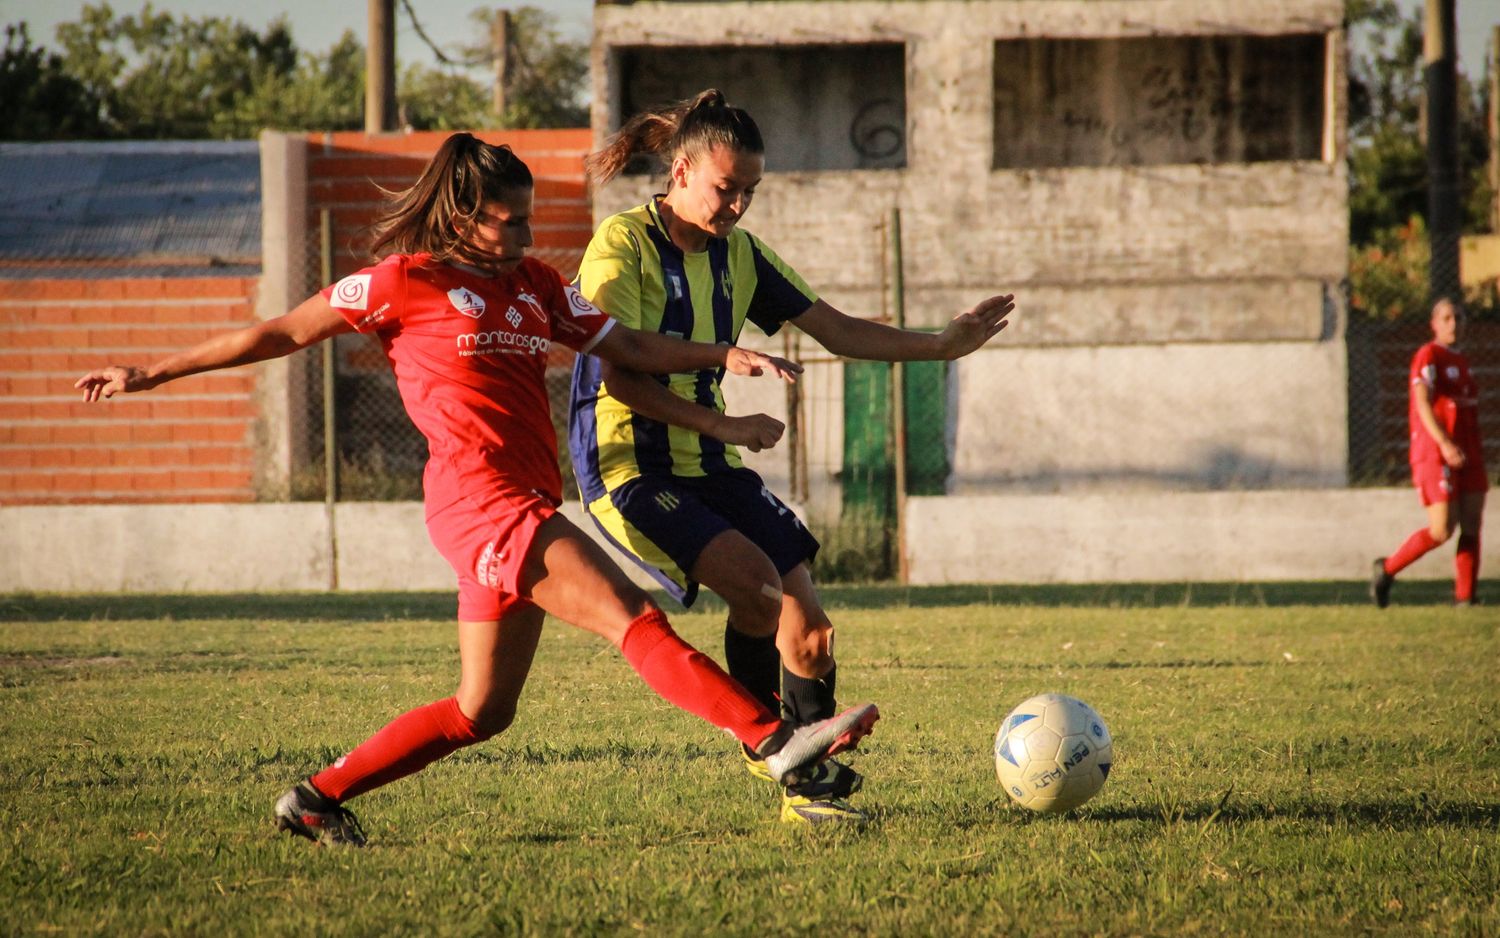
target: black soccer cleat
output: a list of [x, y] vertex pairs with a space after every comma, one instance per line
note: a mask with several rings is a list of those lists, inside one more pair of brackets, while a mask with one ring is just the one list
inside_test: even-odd
[[1372, 563], [1372, 570], [1369, 589], [1371, 598], [1377, 607], [1382, 609], [1388, 607], [1391, 588], [1395, 578], [1386, 572], [1384, 566], [1386, 558], [1382, 557], [1375, 559]]

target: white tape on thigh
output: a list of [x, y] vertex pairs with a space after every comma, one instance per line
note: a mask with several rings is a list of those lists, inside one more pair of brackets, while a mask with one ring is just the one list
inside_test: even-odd
[[774, 601], [779, 602], [783, 599], [783, 591], [772, 585], [768, 583], [762, 585], [761, 590], [761, 594]]

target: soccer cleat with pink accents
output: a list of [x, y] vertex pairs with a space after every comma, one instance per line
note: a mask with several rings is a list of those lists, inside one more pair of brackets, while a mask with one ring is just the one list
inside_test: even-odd
[[768, 773], [782, 785], [796, 785], [806, 783], [814, 777], [817, 766], [834, 754], [853, 748], [872, 731], [874, 723], [879, 719], [878, 708], [873, 704], [862, 704], [828, 719], [796, 728], [771, 753], [762, 753]]
[[352, 812], [322, 795], [308, 782], [304, 781], [282, 795], [275, 804], [274, 812], [277, 828], [322, 844], [333, 845], [365, 846], [366, 838], [361, 826]]

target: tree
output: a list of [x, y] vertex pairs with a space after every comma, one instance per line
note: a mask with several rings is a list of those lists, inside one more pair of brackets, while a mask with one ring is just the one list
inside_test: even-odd
[[6, 25], [4, 50], [0, 57], [0, 140], [57, 140], [104, 136], [107, 130], [99, 118], [99, 102], [81, 82], [68, 73], [61, 57], [31, 45], [26, 23]]
[[[283, 18], [258, 31], [233, 18], [178, 16], [158, 12], [147, 2], [138, 14], [117, 15], [108, 2], [86, 5], [77, 20], [57, 27], [60, 55], [31, 45], [24, 26], [9, 27], [0, 72], [0, 116], [5, 117], [4, 139], [196, 138], [241, 139], [254, 137], [261, 130], [337, 130], [362, 128], [365, 78], [364, 46], [348, 31], [323, 55], [299, 51]], [[457, 60], [434, 48], [445, 67], [408, 66], [401, 72], [398, 94], [404, 124], [417, 130], [491, 126], [534, 127], [587, 125], [587, 108], [581, 103], [587, 76], [587, 45], [563, 40], [552, 15], [533, 7], [522, 7], [512, 14], [511, 64], [505, 115], [491, 114], [488, 78], [495, 53], [484, 43], [465, 48]], [[470, 14], [486, 37], [494, 14], [483, 8]], [[426, 40], [408, 2], [405, 6], [420, 36]], [[486, 69], [480, 81], [468, 72]]]
[[[1348, 173], [1350, 190], [1351, 292], [1356, 308], [1387, 318], [1403, 315], [1425, 315], [1425, 288], [1428, 259], [1425, 243], [1419, 250], [1412, 239], [1426, 232], [1428, 177], [1424, 139], [1423, 26], [1419, 9], [1405, 14], [1394, 0], [1346, 0], [1346, 26], [1350, 40]], [[1461, 71], [1458, 76], [1459, 169], [1464, 191], [1463, 229], [1470, 232], [1488, 231], [1491, 191], [1485, 171], [1488, 149], [1483, 96]], [[1473, 311], [1489, 304], [1477, 295], [1470, 306]], [[1412, 292], [1412, 283], [1424, 284], [1422, 291]]]
[[102, 118], [123, 136], [135, 138], [200, 138], [244, 135], [244, 129], [226, 125], [221, 115], [234, 113], [237, 104], [257, 87], [292, 75], [299, 55], [283, 20], [274, 21], [263, 35], [238, 21], [222, 17], [182, 18], [156, 13], [148, 2], [139, 15], [115, 16], [110, 4], [86, 5], [78, 22], [61, 24], [57, 31], [67, 67], [103, 105]]
[[[502, 126], [521, 128], [561, 127], [581, 127], [589, 125], [589, 113], [582, 97], [588, 81], [588, 48], [586, 44], [567, 41], [562, 37], [553, 15], [532, 6], [523, 6], [510, 14], [511, 60], [505, 91], [506, 110], [500, 117]], [[495, 14], [476, 9], [470, 19], [487, 26]], [[483, 60], [493, 68], [495, 51], [487, 48]]]
[[[552, 13], [532, 6], [522, 6], [509, 13], [504, 114], [489, 113], [490, 87], [498, 53], [489, 39], [495, 19], [503, 10], [480, 8], [469, 13], [478, 35], [486, 38], [458, 48], [456, 55], [449, 55], [429, 41], [408, 2], [403, 1], [419, 37], [428, 42], [438, 60], [453, 69], [483, 69], [486, 84], [476, 85], [485, 103], [483, 113], [476, 113], [470, 126], [495, 125], [512, 128], [587, 127], [589, 116], [584, 98], [587, 87], [589, 51], [586, 43], [565, 40]], [[429, 92], [445, 87], [429, 75], [425, 86]], [[402, 104], [414, 112], [418, 110], [409, 99]], [[416, 90], [421, 86], [412, 81], [406, 87]]]
[[[1355, 244], [1372, 244], [1378, 232], [1407, 225], [1412, 215], [1426, 215], [1427, 170], [1424, 143], [1423, 25], [1419, 8], [1404, 15], [1395, 0], [1346, 0], [1346, 22], [1352, 51], [1349, 66], [1349, 147], [1351, 239]], [[1488, 152], [1484, 99], [1480, 92], [1461, 71], [1458, 76], [1458, 106], [1460, 173], [1465, 189], [1464, 228], [1471, 231], [1488, 230], [1489, 185], [1484, 170]]]

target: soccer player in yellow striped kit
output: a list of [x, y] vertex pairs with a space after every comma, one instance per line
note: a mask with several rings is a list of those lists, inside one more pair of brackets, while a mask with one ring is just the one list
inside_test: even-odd
[[[702, 583], [730, 605], [724, 648], [729, 672], [757, 698], [795, 725], [815, 722], [836, 712], [833, 632], [808, 570], [819, 544], [787, 506], [741, 461], [736, 445], [757, 451], [778, 441], [784, 425], [767, 415], [727, 417], [718, 369], [653, 375], [623, 369], [597, 357], [581, 354], [574, 367], [569, 444], [585, 507], [606, 536], [640, 563], [686, 606]], [[769, 335], [789, 321], [836, 355], [880, 361], [952, 360], [976, 350], [1005, 327], [1013, 297], [991, 296], [952, 320], [941, 333], [916, 333], [845, 315], [824, 301], [763, 242], [738, 226], [765, 171], [764, 142], [752, 117], [711, 88], [689, 100], [632, 117], [586, 164], [594, 185], [606, 184], [639, 152], [670, 162], [669, 191], [605, 221], [593, 236], [580, 267], [578, 286], [584, 296], [630, 327], [716, 344], [735, 344], [747, 319]], [[783, 787], [781, 817], [785, 822], [863, 822], [868, 816], [848, 802], [863, 780], [851, 767], [829, 760], [810, 781]], [[748, 771], [769, 779], [755, 753], [741, 749]]]

